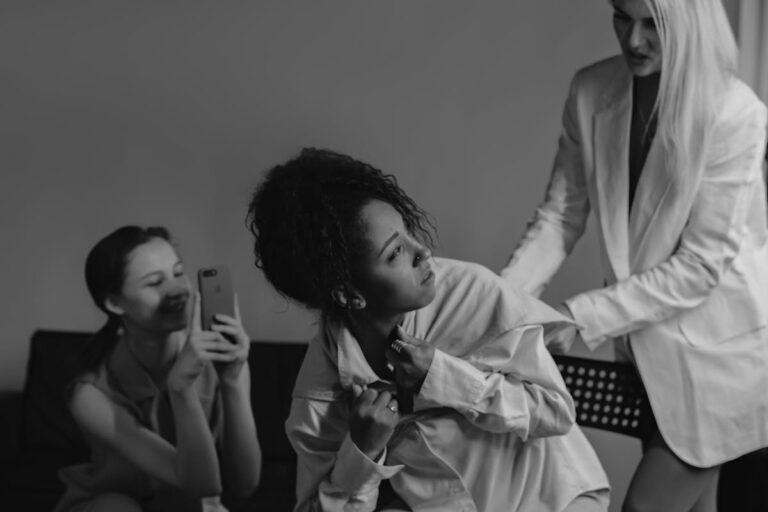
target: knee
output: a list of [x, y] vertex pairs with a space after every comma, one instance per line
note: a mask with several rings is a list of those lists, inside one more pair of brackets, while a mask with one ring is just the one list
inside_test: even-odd
[[89, 512], [142, 512], [142, 509], [136, 500], [126, 495], [117, 493], [106, 493], [98, 496], [92, 500]]

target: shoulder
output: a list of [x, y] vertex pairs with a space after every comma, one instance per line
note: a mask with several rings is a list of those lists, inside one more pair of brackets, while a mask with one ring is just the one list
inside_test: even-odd
[[729, 82], [727, 87], [723, 94], [716, 118], [719, 123], [731, 125], [744, 122], [750, 119], [754, 119], [758, 122], [764, 122], [766, 115], [766, 107], [763, 103], [749, 86], [737, 77], [733, 77]]
[[443, 315], [447, 314], [456, 319], [463, 318], [469, 320], [482, 318], [502, 330], [533, 323], [537, 324], [552, 321], [562, 321], [563, 317], [541, 301], [520, 289], [511, 285], [499, 275], [482, 265], [475, 263], [444, 258], [435, 258], [435, 265], [438, 273], [437, 294], [434, 304], [435, 311]]
[[434, 267], [437, 277], [436, 283], [438, 300], [447, 298], [454, 295], [467, 297], [472, 296], [484, 297], [483, 301], [491, 301], [500, 294], [507, 285], [501, 277], [486, 267], [477, 263], [446, 258], [435, 257], [434, 262]]
[[629, 72], [624, 59], [622, 55], [615, 55], [598, 61], [577, 70], [572, 79], [572, 88], [580, 90], [584, 89], [589, 90], [594, 90], [600, 92], [614, 84], [616, 79], [628, 74]]
[[472, 262], [440, 257], [433, 257], [435, 270], [441, 282], [454, 286], [460, 283], [471, 283], [474, 285], [479, 285], [494, 286], [498, 280], [499, 276], [486, 267], [480, 264]]
[[103, 390], [92, 381], [80, 380], [73, 385], [69, 402], [69, 408], [75, 420], [87, 432], [99, 435], [99, 437], [106, 437], [106, 432], [112, 430], [116, 413], [117, 406]]
[[765, 151], [765, 145], [766, 123], [768, 118], [766, 107], [749, 86], [737, 78], [732, 78], [722, 95], [712, 119], [712, 130], [710, 135], [709, 156], [710, 163], [714, 163], [726, 161], [734, 155], [757, 151], [762, 155]]
[[315, 335], [310, 341], [295, 382], [292, 395], [294, 399], [299, 398], [317, 399], [322, 401], [335, 400], [338, 395], [340, 387], [340, 377], [337, 363], [338, 353], [338, 348], [329, 334], [332, 327], [327, 320], [322, 320]]

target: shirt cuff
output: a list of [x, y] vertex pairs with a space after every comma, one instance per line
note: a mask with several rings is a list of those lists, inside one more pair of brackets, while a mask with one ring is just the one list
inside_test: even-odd
[[419, 392], [414, 398], [414, 410], [421, 410], [437, 406], [444, 406], [460, 409], [477, 403], [482, 392], [485, 379], [485, 374], [466, 361], [450, 355], [436, 348], [428, 373]]
[[584, 343], [590, 350], [594, 350], [608, 338], [597, 331], [598, 323], [594, 308], [588, 296], [581, 294], [565, 301], [566, 304], [578, 326], [579, 333]]
[[386, 449], [378, 461], [374, 461], [359, 450], [348, 434], [343, 441], [337, 456], [336, 462], [331, 474], [331, 482], [351, 495], [360, 493], [378, 487], [381, 480], [390, 478], [401, 470], [405, 466], [401, 465], [386, 466], [382, 464], [386, 457]]

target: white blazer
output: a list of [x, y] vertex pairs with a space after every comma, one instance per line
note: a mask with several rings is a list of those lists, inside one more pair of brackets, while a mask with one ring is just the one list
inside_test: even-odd
[[502, 274], [508, 281], [538, 295], [583, 233], [591, 206], [597, 218], [606, 287], [579, 294], [566, 301], [580, 327], [580, 335], [591, 349], [607, 340], [628, 334], [630, 351], [623, 350], [635, 362], [644, 383], [662, 436], [677, 456], [695, 466], [708, 468], [768, 444], [768, 228], [766, 224], [766, 198], [762, 162], [766, 146], [766, 108], [747, 86], [735, 78], [722, 98], [703, 169], [667, 170], [660, 141], [653, 141], [640, 177], [630, 216], [628, 200], [628, 154], [632, 99], [632, 74], [620, 55], [582, 69], [574, 76], [563, 116], [563, 128], [546, 196]]

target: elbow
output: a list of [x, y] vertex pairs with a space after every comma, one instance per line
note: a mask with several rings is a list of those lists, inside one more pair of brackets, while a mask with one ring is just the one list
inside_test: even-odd
[[257, 490], [258, 486], [258, 482], [254, 482], [253, 485], [240, 486], [231, 488], [231, 491], [234, 496], [240, 499], [245, 499], [249, 497]]
[[259, 487], [261, 475], [259, 470], [249, 481], [239, 482], [237, 485], [233, 485], [230, 490], [235, 497], [243, 499], [250, 497]]
[[531, 428], [529, 432], [529, 437], [536, 438], [558, 436], [560, 436], [568, 433], [575, 424], [573, 417], [565, 416], [559, 416], [547, 421], [540, 421], [534, 425], [531, 425]]
[[535, 416], [531, 415], [528, 435], [533, 438], [557, 436], [567, 434], [576, 423], [576, 414], [574, 402], [568, 393], [563, 393], [549, 398], [549, 407], [534, 407], [530, 410], [537, 411]]
[[250, 496], [259, 488], [262, 471], [261, 459], [259, 458], [247, 466], [242, 466], [238, 468], [228, 468], [227, 489], [234, 495], [239, 498], [246, 498]]
[[187, 473], [178, 474], [177, 487], [190, 496], [196, 498], [202, 498], [220, 495], [223, 490], [220, 475], [219, 477], [218, 465], [205, 471], [191, 474]]
[[195, 498], [202, 498], [221, 495], [222, 491], [221, 483], [217, 479], [213, 481], [197, 482], [198, 483], [191, 482], [183, 486], [184, 491], [191, 496]]
[[710, 261], [702, 255], [689, 250], [679, 249], [678, 256], [683, 266], [689, 268], [688, 272], [694, 277], [695, 281], [690, 284], [700, 295], [707, 295], [718, 285], [723, 275], [732, 265], [737, 248], [733, 247], [726, 251], [727, 255], [720, 260], [716, 261]]

